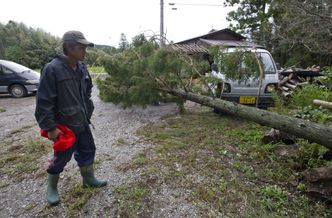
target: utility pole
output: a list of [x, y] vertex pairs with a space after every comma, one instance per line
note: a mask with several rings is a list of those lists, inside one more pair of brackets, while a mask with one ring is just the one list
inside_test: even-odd
[[163, 47], [165, 46], [164, 29], [164, 1], [162, 0], [160, 0], [160, 46]]

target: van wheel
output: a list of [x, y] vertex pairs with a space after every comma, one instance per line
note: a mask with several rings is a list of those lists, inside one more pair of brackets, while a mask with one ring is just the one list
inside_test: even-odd
[[9, 92], [10, 90], [10, 93], [13, 97], [18, 98], [25, 97], [27, 94], [27, 90], [22, 85], [16, 84], [11, 86]]

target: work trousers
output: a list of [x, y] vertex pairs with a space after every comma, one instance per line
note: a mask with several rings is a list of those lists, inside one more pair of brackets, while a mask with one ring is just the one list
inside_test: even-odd
[[71, 160], [73, 154], [74, 152], [74, 157], [79, 167], [86, 166], [93, 164], [95, 156], [96, 149], [93, 137], [89, 126], [86, 126], [86, 127], [82, 133], [76, 134], [76, 140], [72, 147], [63, 152], [55, 151], [54, 150], [54, 155], [51, 161], [47, 170], [48, 174], [58, 174], [62, 172], [67, 163]]

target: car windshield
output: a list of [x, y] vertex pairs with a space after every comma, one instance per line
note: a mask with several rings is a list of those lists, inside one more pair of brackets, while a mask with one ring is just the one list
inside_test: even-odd
[[8, 68], [17, 73], [21, 73], [26, 71], [30, 71], [32, 70], [24, 66], [13, 62], [7, 61], [5, 62], [1, 62], [1, 64]]

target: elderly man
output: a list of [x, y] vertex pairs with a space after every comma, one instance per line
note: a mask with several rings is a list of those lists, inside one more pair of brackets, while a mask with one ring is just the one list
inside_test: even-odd
[[[101, 181], [96, 179], [94, 175], [93, 166], [96, 148], [89, 126], [91, 117], [94, 107], [91, 99], [92, 83], [91, 78], [85, 64], [83, 63], [86, 53], [87, 46], [94, 46], [94, 44], [86, 40], [83, 34], [78, 31], [69, 31], [64, 34], [62, 39], [63, 45], [63, 54], [56, 57], [43, 68], [39, 86], [37, 94], [35, 116], [40, 127], [47, 137], [54, 142], [54, 156], [47, 170], [48, 176], [47, 198], [49, 205], [55, 205], [59, 203], [59, 196], [57, 186], [60, 174], [73, 155], [80, 169], [81, 174], [83, 178], [83, 187], [101, 187], [106, 185], [108, 181]], [[71, 144], [68, 139], [73, 139]]]

